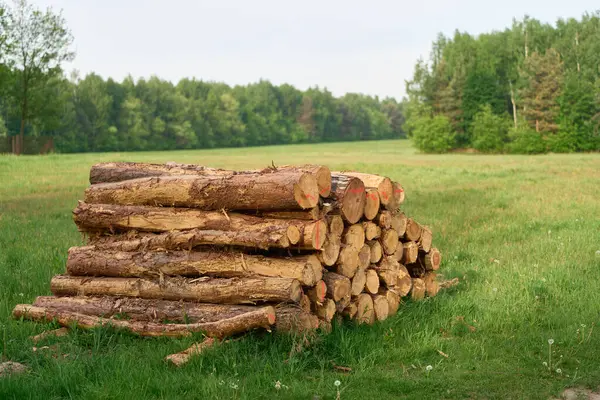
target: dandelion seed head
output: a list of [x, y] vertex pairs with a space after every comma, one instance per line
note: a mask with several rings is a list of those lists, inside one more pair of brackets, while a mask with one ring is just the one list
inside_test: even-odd
[[427, 365], [426, 368], [427, 371], [431, 371], [433, 369], [432, 365]]
[[335, 386], [338, 387], [342, 384], [341, 383], [339, 380], [336, 380], [334, 383]]
[[552, 345], [554, 343], [554, 339], [551, 338], [549, 339], [548, 340], [549, 345]]
[[281, 389], [281, 383], [280, 381], [276, 381], [275, 384], [275, 389], [277, 390]]
[[493, 290], [493, 292], [497, 292], [499, 290], [495, 287], [491, 290]]
[[559, 368], [557, 368], [556, 371], [556, 373], [561, 374], [562, 374], [562, 370]]

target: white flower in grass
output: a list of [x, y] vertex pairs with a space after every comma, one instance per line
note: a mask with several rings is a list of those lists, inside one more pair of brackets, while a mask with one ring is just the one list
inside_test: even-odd
[[549, 339], [548, 340], [549, 345], [552, 345], [554, 343], [554, 339], [551, 338]]
[[551, 230], [548, 230], [548, 234], [551, 234]]
[[556, 373], [561, 374], [562, 374], [562, 370], [559, 368], [557, 368], [556, 371]]
[[432, 365], [427, 365], [426, 367], [426, 371], [428, 371], [428, 372], [432, 370], [433, 369]]
[[545, 367], [548, 367], [548, 363], [544, 361], [543, 364]]
[[235, 390], [239, 389], [238, 388], [238, 385], [232, 382], [231, 384], [230, 382], [230, 387]]
[[280, 381], [276, 381], [275, 384], [275, 388], [276, 390], [280, 390], [281, 389], [281, 385], [282, 386]]
[[494, 292], [497, 292], [498, 290], [499, 289], [495, 287], [491, 290]]
[[339, 380], [336, 380], [334, 383], [335, 386], [338, 387], [342, 384], [341, 383]]
[[596, 256], [600, 257], [600, 250], [597, 250], [595, 253]]

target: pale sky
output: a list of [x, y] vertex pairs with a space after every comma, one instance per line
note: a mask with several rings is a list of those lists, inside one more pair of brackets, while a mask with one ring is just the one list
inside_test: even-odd
[[557, 18], [579, 17], [585, 12], [600, 9], [598, 0], [506, 0], [489, 2], [485, 0], [421, 0], [411, 1], [375, 0], [365, 1], [343, 0], [304, 0], [292, 2], [281, 0], [29, 0], [40, 7], [52, 6], [56, 11], [61, 9], [75, 38], [76, 60], [66, 66], [67, 70], [77, 69], [82, 74], [93, 72], [120, 80], [129, 74], [136, 78], [154, 75], [176, 82], [183, 77], [225, 82], [231, 85], [248, 83], [266, 79], [276, 84], [289, 83], [303, 90], [311, 86], [326, 87], [336, 95], [353, 92], [400, 98], [404, 95], [404, 81], [411, 78], [414, 65], [419, 56], [428, 57], [432, 42], [440, 31], [450, 36], [457, 29], [475, 34], [509, 27], [513, 17], [521, 18], [526, 14], [542, 21], [554, 23]]

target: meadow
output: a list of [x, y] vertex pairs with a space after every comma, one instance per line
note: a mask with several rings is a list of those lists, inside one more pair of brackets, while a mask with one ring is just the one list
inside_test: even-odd
[[[29, 373], [0, 379], [0, 399], [261, 399], [336, 399], [362, 399], [547, 399], [557, 395], [566, 387], [580, 386], [597, 388], [600, 383], [600, 154], [572, 154], [529, 156], [489, 156], [465, 154], [419, 155], [408, 141], [380, 141], [235, 149], [134, 153], [118, 153], [30, 156], [0, 156], [0, 349], [3, 360], [19, 361], [30, 367]], [[112, 160], [159, 162], [174, 161], [237, 169], [294, 163], [324, 163], [332, 169], [356, 169], [387, 175], [402, 183], [406, 191], [405, 213], [433, 228], [434, 242], [444, 256], [442, 267], [445, 280], [458, 277], [461, 284], [423, 302], [404, 302], [398, 315], [373, 326], [334, 325], [333, 333], [303, 341], [301, 337], [257, 332], [213, 349], [179, 369], [166, 364], [162, 357], [185, 348], [198, 339], [145, 339], [109, 329], [75, 330], [68, 337], [50, 338], [35, 346], [56, 345], [52, 350], [33, 352], [30, 337], [54, 326], [14, 320], [9, 314], [16, 303], [31, 303], [37, 295], [48, 295], [51, 276], [63, 272], [68, 248], [83, 241], [71, 219], [71, 211], [83, 196], [91, 164]], [[351, 372], [342, 372], [334, 366], [351, 367]]]

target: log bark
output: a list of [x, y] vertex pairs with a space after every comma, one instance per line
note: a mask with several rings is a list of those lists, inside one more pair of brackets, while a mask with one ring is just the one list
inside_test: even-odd
[[323, 303], [326, 297], [327, 293], [327, 286], [325, 282], [321, 279], [315, 286], [307, 290], [307, 295], [312, 303]]
[[406, 231], [404, 236], [406, 240], [411, 241], [417, 242], [419, 239], [421, 235], [422, 229], [420, 225], [415, 221], [411, 218], [408, 218], [406, 224]]
[[421, 235], [418, 242], [419, 249], [427, 254], [431, 249], [433, 236], [430, 228], [426, 226], [422, 226], [422, 230]]
[[312, 174], [290, 172], [282, 173], [265, 173], [232, 175], [227, 177], [195, 176], [186, 175], [178, 176], [165, 176], [135, 179], [121, 182], [96, 184], [87, 188], [85, 198], [87, 203], [189, 207], [205, 210], [292, 210], [313, 208], [317, 206], [319, 198], [316, 180]]
[[374, 220], [378, 225], [380, 228], [385, 229], [390, 229], [392, 226], [392, 219], [393, 217], [391, 212], [386, 210], [382, 210], [377, 216]]
[[411, 264], [416, 262], [418, 258], [418, 245], [414, 242], [407, 242], [403, 244], [404, 251], [403, 249], [402, 264], [408, 265], [406, 264]]
[[425, 284], [423, 280], [419, 278], [414, 278], [412, 279], [412, 283], [411, 298], [414, 300], [420, 300], [424, 299], [426, 289]]
[[277, 315], [275, 326], [276, 331], [290, 333], [288, 332], [298, 333], [315, 330], [319, 328], [319, 321], [318, 317], [297, 307], [290, 306], [276, 307], [276, 317]]
[[251, 212], [253, 211], [246, 211], [249, 215], [258, 217], [262, 218], [281, 219], [290, 219], [294, 220], [315, 221], [321, 219], [321, 212], [318, 206], [307, 210], [283, 211], [274, 211], [272, 210]]
[[368, 268], [371, 263], [370, 261], [371, 257], [371, 251], [369, 245], [366, 244], [365, 243], [359, 252], [359, 268], [365, 269]]
[[392, 215], [392, 219], [391, 224], [393, 229], [397, 232], [399, 237], [401, 238], [405, 235], [407, 226], [408, 219], [407, 218], [403, 213], [395, 213], [393, 214]]
[[351, 283], [350, 279], [342, 275], [337, 274], [332, 272], [328, 272], [323, 275], [323, 280], [327, 287], [327, 296], [335, 301], [339, 301], [340, 300], [351, 292]]
[[363, 228], [362, 224], [353, 224], [345, 229], [342, 238], [342, 242], [346, 245], [351, 246], [358, 250], [362, 248], [365, 242], [365, 232]]
[[389, 178], [377, 175], [357, 172], [340, 172], [343, 174], [360, 179], [364, 184], [365, 188], [375, 189], [378, 193], [381, 205], [388, 209], [395, 209], [398, 205], [394, 197], [394, 190], [392, 182]]
[[351, 224], [357, 223], [363, 217], [366, 198], [364, 185], [360, 179], [354, 178], [344, 175], [336, 174], [332, 174], [332, 182], [331, 201], [339, 211], [344, 220]]
[[380, 207], [380, 199], [376, 189], [366, 189], [366, 198], [364, 212], [364, 218], [370, 221], [374, 219], [377, 215], [379, 211]]
[[367, 273], [366, 269], [361, 267], [357, 271], [355, 275], [352, 279], [351, 288], [350, 292], [351, 296], [357, 296], [361, 294], [365, 288], [366, 283], [367, 279]]
[[370, 294], [377, 294], [380, 288], [380, 279], [378, 274], [376, 270], [374, 269], [367, 269], [366, 274], [365, 291]]
[[325, 320], [326, 322], [330, 322], [334, 317], [336, 313], [336, 305], [334, 300], [328, 298], [321, 304], [317, 303], [313, 304], [313, 309], [318, 318]]
[[37, 335], [33, 336], [30, 337], [34, 343], [36, 343], [49, 337], [63, 337], [68, 335], [69, 333], [69, 329], [64, 327], [60, 328], [47, 331], [45, 331]]
[[325, 218], [327, 222], [329, 235], [335, 236], [336, 237], [341, 238], [344, 230], [344, 222], [343, 218], [339, 215], [326, 215]]
[[370, 248], [370, 263], [373, 264], [378, 263], [381, 259], [383, 255], [383, 250], [381, 245], [379, 241], [373, 240], [375, 241], [371, 241], [367, 242]]
[[389, 314], [389, 305], [386, 297], [382, 295], [372, 295], [375, 318], [378, 321], [382, 321], [388, 318]]
[[18, 304], [13, 311], [13, 317], [48, 322], [55, 321], [62, 326], [67, 327], [77, 326], [78, 328], [91, 329], [100, 326], [111, 326], [127, 330], [142, 336], [161, 337], [159, 336], [178, 337], [190, 336], [196, 332], [202, 332], [208, 336], [220, 338], [229, 336], [258, 328], [268, 328], [275, 323], [276, 317], [274, 307], [267, 306], [251, 312], [242, 314], [234, 317], [213, 322], [186, 324], [163, 324], [151, 322], [131, 321], [112, 319], [106, 319], [73, 312], [63, 311], [23, 304]]
[[336, 266], [336, 272], [349, 278], [352, 278], [356, 272], [359, 266], [359, 254], [358, 250], [350, 246], [342, 248]]
[[399, 295], [392, 290], [383, 289], [382, 288], [378, 294], [381, 296], [385, 297], [388, 303], [388, 307], [389, 315], [395, 315], [397, 312], [399, 308], [401, 301], [401, 299]]
[[391, 256], [395, 252], [399, 242], [399, 238], [397, 232], [393, 229], [387, 229], [383, 231], [380, 240], [384, 253]]
[[165, 357], [165, 361], [169, 362], [179, 367], [187, 363], [192, 357], [197, 356], [209, 348], [213, 347], [216, 343], [215, 338], [208, 337], [201, 342], [195, 343], [191, 346], [185, 350], [181, 352], [172, 354]]
[[434, 271], [439, 270], [441, 262], [441, 254], [437, 248], [432, 248], [429, 253], [424, 255], [423, 258], [424, 264], [427, 270], [430, 271]]
[[433, 272], [428, 272], [423, 279], [423, 280], [425, 284], [425, 290], [426, 294], [428, 297], [432, 297], [436, 296], [440, 289], [440, 286], [437, 280], [437, 273]]
[[401, 264], [398, 269], [397, 276], [396, 284], [391, 288], [395, 293], [402, 297], [407, 296], [410, 292], [412, 288], [412, 279], [406, 267]]
[[362, 224], [365, 234], [365, 240], [371, 241], [372, 240], [377, 239], [381, 236], [382, 232], [381, 228], [374, 223], [370, 221], [368, 222], [363, 222]]
[[87, 295], [96, 296], [102, 295], [136, 297], [152, 299], [178, 300], [227, 304], [252, 304], [266, 302], [298, 302], [303, 294], [300, 282], [294, 279], [280, 278], [231, 278], [227, 279], [211, 278], [188, 279], [182, 278], [163, 278], [161, 282], [139, 278], [75, 277], [58, 275], [51, 279], [51, 290], [54, 295], [61, 296]]
[[227, 278], [259, 275], [260, 276], [296, 279], [306, 286], [312, 286], [321, 279], [322, 266], [316, 255], [310, 255], [282, 258], [246, 254], [239, 252], [209, 251], [179, 251], [163, 252], [159, 251], [141, 252], [129, 252], [106, 250], [100, 250], [93, 246], [71, 247], [68, 252], [67, 273], [73, 276], [91, 276], [124, 277], [130, 278], [137, 277], [183, 276], [190, 277], [209, 276]]
[[364, 323], [369, 324], [373, 324], [375, 320], [374, 306], [372, 297], [368, 294], [363, 293], [356, 298], [353, 302], [357, 307], [357, 311], [354, 319], [357, 323], [362, 324]]
[[340, 254], [341, 248], [340, 238], [336, 236], [328, 235], [326, 242], [325, 242], [321, 251], [318, 255], [319, 259], [323, 265], [328, 266], [332, 266], [336, 263], [338, 259]]

